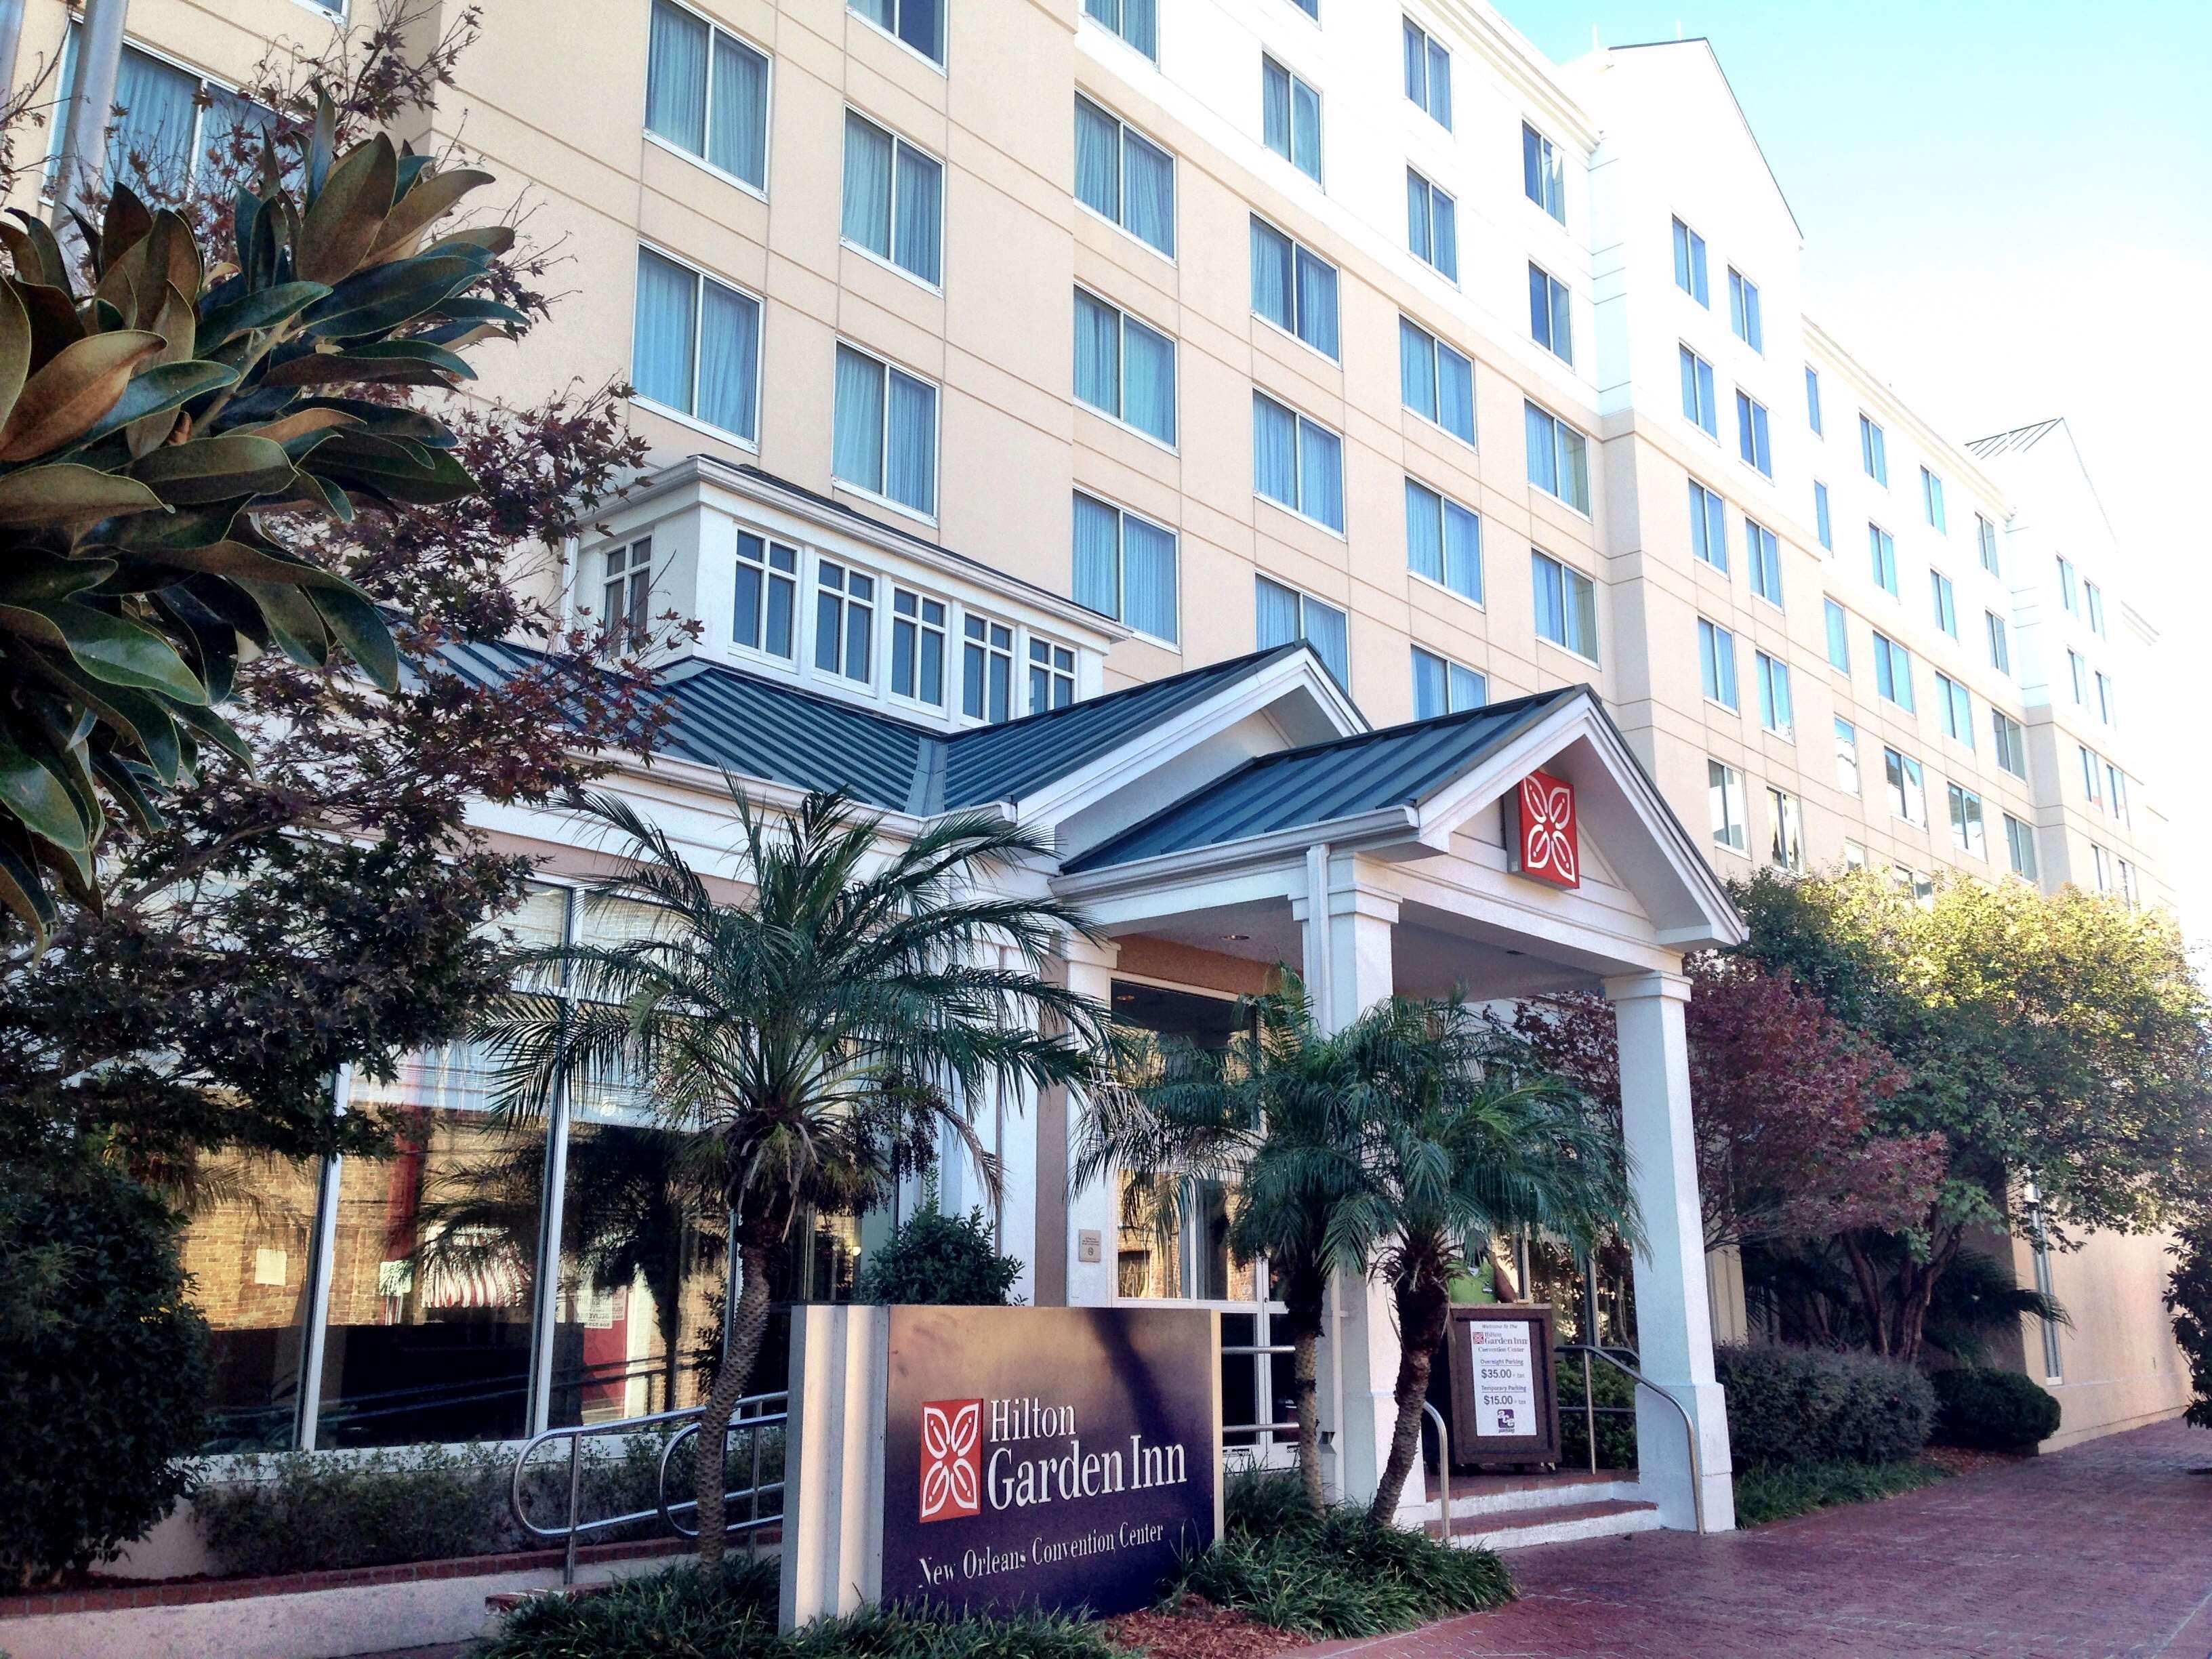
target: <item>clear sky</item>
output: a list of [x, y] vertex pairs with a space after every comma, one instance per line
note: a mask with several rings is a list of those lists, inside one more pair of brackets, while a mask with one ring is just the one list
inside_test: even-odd
[[2171, 819], [2165, 854], [2192, 938], [2212, 945], [2212, 725], [2203, 715], [2212, 593], [2212, 4], [2204, 0], [2112, 0], [2094, 6], [2022, 0], [1493, 0], [1510, 21], [1557, 62], [1587, 52], [1595, 27], [1605, 45], [1702, 35], [1710, 40], [1805, 234], [1808, 307], [1870, 368], [1954, 439], [1965, 440], [2061, 414], [2069, 419], [2130, 563], [2126, 596], [2162, 632], [2160, 684], [2124, 659], [2117, 665], [2124, 726]]

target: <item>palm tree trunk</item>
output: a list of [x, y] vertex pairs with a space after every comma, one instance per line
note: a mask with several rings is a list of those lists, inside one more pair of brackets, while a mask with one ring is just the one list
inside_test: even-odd
[[1393, 1524], [1404, 1486], [1419, 1456], [1421, 1421], [1435, 1353], [1443, 1340], [1449, 1305], [1448, 1292], [1440, 1286], [1422, 1286], [1398, 1295], [1401, 1349], [1395, 1387], [1397, 1416], [1389, 1454], [1369, 1511], [1369, 1519], [1378, 1525]]
[[1325, 1512], [1326, 1500], [1322, 1474], [1317, 1381], [1318, 1333], [1302, 1327], [1293, 1337], [1293, 1381], [1296, 1415], [1298, 1426], [1298, 1464], [1301, 1483], [1307, 1507], [1316, 1517]]
[[743, 1396], [761, 1347], [769, 1319], [769, 1248], [748, 1241], [738, 1246], [741, 1282], [721, 1364], [702, 1410], [694, 1453], [699, 1557], [702, 1568], [718, 1568], [725, 1553], [725, 1450], [727, 1431], [737, 1403]]

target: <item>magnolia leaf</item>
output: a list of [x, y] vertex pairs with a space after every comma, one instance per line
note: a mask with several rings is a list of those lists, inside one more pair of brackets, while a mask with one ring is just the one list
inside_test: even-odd
[[112, 756], [95, 753], [91, 760], [94, 771], [112, 796], [123, 804], [129, 815], [142, 830], [151, 833], [166, 827], [167, 820], [129, 763]]
[[233, 432], [163, 447], [131, 463], [131, 474], [148, 485], [165, 501], [184, 504], [204, 504], [277, 491], [289, 486], [295, 469], [282, 446], [248, 434]]
[[149, 628], [74, 600], [66, 600], [18, 605], [0, 605], [0, 621], [14, 626], [34, 617], [44, 628], [17, 628], [64, 648], [86, 672], [106, 683], [159, 691], [190, 705], [207, 702], [207, 690], [165, 637]]
[[31, 547], [17, 547], [12, 550], [7, 565], [0, 567], [0, 602], [20, 605], [39, 604], [64, 599], [98, 586], [118, 568], [112, 560], [66, 558]]
[[334, 635], [375, 684], [387, 692], [398, 690], [398, 664], [396, 643], [380, 611], [363, 593], [349, 585], [315, 585], [307, 589], [307, 595]]
[[416, 506], [437, 506], [464, 499], [476, 490], [476, 480], [453, 455], [446, 451], [431, 453], [427, 465], [419, 465], [404, 457], [366, 452], [362, 447], [341, 443], [326, 447], [308, 459], [305, 470], [350, 488], [365, 488], [385, 498]]
[[361, 416], [341, 410], [319, 406], [299, 410], [267, 422], [232, 429], [287, 445], [294, 439], [316, 432], [361, 424]]
[[0, 817], [0, 904], [14, 914], [31, 933], [37, 951], [43, 951], [56, 912], [34, 863], [4, 832], [11, 827], [3, 815]]
[[375, 265], [410, 255], [424, 234], [472, 191], [495, 181], [492, 174], [462, 167], [420, 179], [400, 196], [386, 217], [383, 230], [363, 264]]
[[198, 546], [229, 535], [250, 498], [240, 497], [199, 507], [142, 513], [119, 519], [102, 530], [94, 544], [130, 552], [159, 553], [164, 550]]
[[178, 727], [161, 699], [150, 692], [104, 683], [82, 672], [67, 658], [48, 656], [40, 665], [94, 709], [105, 723], [137, 748], [164, 784], [175, 784], [181, 773], [183, 754]]
[[95, 246], [102, 274], [113, 270], [131, 249], [143, 243], [153, 230], [154, 218], [151, 210], [128, 185], [118, 179], [112, 185]]
[[18, 744], [4, 730], [0, 730], [0, 804], [34, 834], [61, 847], [80, 851], [90, 849], [94, 836], [77, 807], [76, 795], [56, 769]]
[[0, 422], [4, 422], [26, 384], [31, 369], [33, 337], [30, 319], [13, 284], [0, 285]]
[[63, 290], [46, 285], [25, 283], [10, 278], [7, 284], [27, 311], [32, 334], [30, 368], [33, 374], [69, 345], [83, 337], [85, 331], [73, 303]]
[[54, 287], [73, 301], [72, 264], [50, 228], [41, 220], [21, 209], [10, 209], [9, 215], [20, 222], [21, 228], [9, 228], [1, 234], [14, 258], [18, 276], [24, 281]]
[[83, 449], [121, 429], [140, 423], [156, 422], [167, 416], [169, 425], [161, 426], [159, 437], [140, 447], [137, 429], [131, 434], [133, 454], [145, 454], [167, 435], [177, 410], [193, 398], [234, 383], [237, 373], [224, 365], [195, 360], [160, 363], [143, 370], [131, 380], [110, 411], [79, 438], [73, 449]]
[[356, 147], [335, 165], [323, 187], [314, 194], [301, 225], [295, 252], [295, 267], [301, 279], [336, 283], [356, 270], [377, 240], [393, 203], [397, 157], [389, 137], [381, 133]]
[[421, 258], [372, 268], [346, 280], [306, 313], [307, 331], [320, 337], [339, 338], [385, 333], [433, 310], [483, 274], [488, 258], [479, 252], [459, 252], [450, 255]]
[[326, 94], [319, 90], [317, 113], [306, 159], [306, 192], [310, 201], [321, 194], [331, 174], [335, 150], [337, 118], [335, 106]]
[[178, 719], [191, 732], [216, 744], [243, 763], [250, 773], [254, 766], [252, 749], [229, 723], [211, 708], [186, 706], [175, 710]]
[[326, 284], [294, 281], [242, 295], [206, 312], [199, 319], [199, 337], [213, 346], [226, 343], [235, 336], [246, 331], [276, 327], [332, 292]]
[[29, 378], [0, 433], [0, 461], [20, 463], [76, 440], [113, 405], [138, 366], [162, 347], [161, 337], [143, 331], [118, 330], [89, 336], [70, 345]]
[[293, 660], [313, 667], [327, 665], [331, 636], [319, 611], [300, 587], [289, 582], [270, 582], [234, 578], [233, 584], [254, 601], [275, 645]]
[[76, 526], [120, 514], [158, 513], [163, 503], [151, 490], [134, 479], [74, 463], [58, 463], [27, 467], [0, 477], [0, 527], [52, 523]]

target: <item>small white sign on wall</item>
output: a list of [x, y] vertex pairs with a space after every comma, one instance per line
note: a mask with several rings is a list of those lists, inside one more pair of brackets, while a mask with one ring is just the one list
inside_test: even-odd
[[1517, 1321], [1471, 1322], [1465, 1327], [1471, 1345], [1479, 1432], [1485, 1437], [1514, 1437], [1536, 1433], [1540, 1419], [1531, 1323]]

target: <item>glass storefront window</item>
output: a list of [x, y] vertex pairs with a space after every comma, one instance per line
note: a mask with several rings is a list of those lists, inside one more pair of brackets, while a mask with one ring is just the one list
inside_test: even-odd
[[313, 1227], [317, 1200], [317, 1167], [228, 1152], [198, 1159], [183, 1199], [188, 1218], [183, 1242], [183, 1264], [193, 1279], [192, 1299], [209, 1322], [215, 1376], [204, 1451], [213, 1454], [285, 1449], [292, 1443], [306, 1335]]

